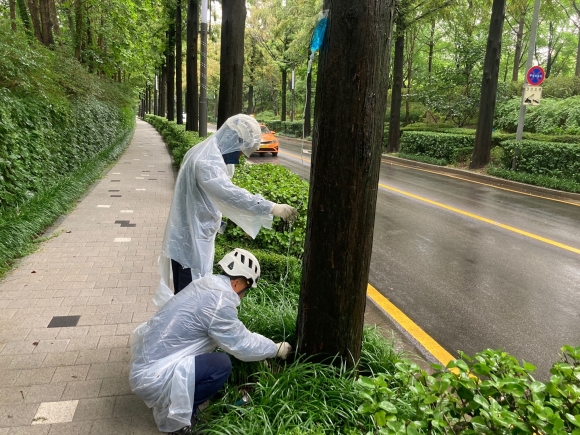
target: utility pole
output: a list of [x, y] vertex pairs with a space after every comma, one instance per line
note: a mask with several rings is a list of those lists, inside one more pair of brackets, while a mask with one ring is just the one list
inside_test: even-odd
[[203, 137], [207, 136], [207, 44], [208, 22], [208, 0], [202, 0], [201, 29], [201, 47], [200, 70], [200, 87], [199, 110], [199, 136]]
[[[536, 42], [536, 36], [539, 16], [540, 0], [535, 0], [533, 16], [528, 50], [528, 54], [526, 64], [526, 73], [532, 66], [532, 62], [534, 54]], [[522, 98], [516, 136], [516, 141], [521, 141], [523, 134], [526, 107], [523, 103], [524, 97], [524, 90], [527, 83], [527, 77], [524, 77], [524, 82], [522, 92]]]

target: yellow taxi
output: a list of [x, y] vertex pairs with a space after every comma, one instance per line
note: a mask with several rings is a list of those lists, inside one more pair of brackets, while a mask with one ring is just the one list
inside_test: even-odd
[[263, 156], [267, 153], [271, 153], [273, 157], [278, 155], [279, 147], [279, 142], [276, 136], [274, 131], [270, 131], [264, 124], [260, 124], [261, 132], [262, 132], [261, 143], [259, 149], [254, 152], [259, 153]]

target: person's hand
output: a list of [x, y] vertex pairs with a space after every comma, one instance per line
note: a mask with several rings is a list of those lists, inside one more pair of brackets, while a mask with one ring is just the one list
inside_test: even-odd
[[292, 348], [290, 344], [286, 342], [281, 342], [283, 343], [276, 343], [278, 350], [276, 357], [278, 357], [284, 360], [286, 359], [292, 350]]
[[271, 213], [275, 216], [279, 217], [287, 221], [291, 222], [296, 219], [298, 215], [298, 211], [293, 207], [289, 205], [285, 204], [274, 204]]

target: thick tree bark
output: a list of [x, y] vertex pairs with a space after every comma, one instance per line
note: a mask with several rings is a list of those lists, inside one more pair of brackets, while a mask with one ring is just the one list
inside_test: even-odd
[[188, 5], [187, 28], [186, 70], [186, 110], [187, 114], [186, 121], [186, 130], [191, 131], [198, 131], [199, 106], [198, 105], [198, 86], [197, 63], [197, 44], [198, 32], [199, 10], [199, 4], [197, 0], [189, 0]]
[[49, 47], [54, 44], [53, 31], [53, 23], [51, 19], [50, 6], [50, 0], [39, 0], [40, 13], [42, 33], [42, 42], [45, 46]]
[[159, 108], [158, 87], [158, 82], [159, 78], [157, 73], [156, 72], [155, 77], [153, 97], [153, 114], [157, 116], [159, 116]]
[[40, 13], [39, 0], [28, 0], [28, 5], [31, 19], [33, 24], [34, 34], [38, 41], [43, 42], [42, 33], [41, 23], [40, 18]]
[[396, 19], [396, 35], [393, 70], [393, 81], [391, 91], [391, 104], [389, 122], [389, 132], [387, 146], [387, 152], [391, 153], [399, 151], [400, 143], [400, 125], [402, 98], [403, 75], [404, 59], [404, 36], [405, 32], [404, 15], [399, 12]]
[[325, 0], [324, 8], [330, 8], [325, 40], [321, 50], [318, 70], [307, 230], [297, 325], [298, 352], [320, 360], [337, 354], [340, 358], [335, 363], [345, 362], [350, 367], [356, 364], [360, 356], [368, 277], [372, 245], [381, 149], [381, 140], [386, 104], [386, 77], [392, 20], [395, 10], [395, 0]]
[[172, 11], [171, 20], [167, 34], [168, 40], [168, 45], [166, 53], [167, 75], [166, 74], [167, 88], [167, 118], [170, 122], [175, 120], [175, 32], [174, 11]]
[[181, 4], [181, 0], [177, 0], [176, 3], [175, 17], [176, 51], [176, 124], [183, 124], [183, 100], [182, 77], [182, 23]]
[[506, 0], [493, 0], [492, 12], [484, 61], [479, 113], [476, 131], [474, 150], [469, 168], [476, 169], [481, 168], [490, 162], [490, 157], [492, 129], [496, 100], [501, 52], [501, 42], [505, 13]]
[[15, 0], [9, 0], [9, 10], [10, 14], [11, 26], [12, 31], [16, 31], [17, 30], [16, 23], [16, 9]]
[[220, 62], [220, 81], [218, 115], [217, 124], [218, 128], [231, 116], [241, 113], [243, 105], [243, 76], [244, 54], [244, 36], [246, 12], [245, 0], [230, 0], [222, 3], [222, 28]]
[[518, 80], [519, 67], [521, 59], [522, 53], [522, 48], [523, 34], [525, 22], [525, 11], [520, 18], [518, 25], [518, 29], [516, 35], [516, 45], [515, 49], [513, 66], [512, 75], [512, 82], [517, 82]]
[[287, 86], [287, 71], [288, 70], [284, 69], [280, 72], [282, 73], [281, 80], [282, 81], [281, 88], [281, 121], [286, 121], [286, 114], [287, 106], [286, 108]]

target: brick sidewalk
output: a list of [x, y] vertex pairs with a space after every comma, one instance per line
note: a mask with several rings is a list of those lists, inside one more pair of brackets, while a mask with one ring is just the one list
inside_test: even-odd
[[[55, 237], [43, 243], [38, 251], [27, 257], [0, 285], [0, 435], [90, 434], [125, 435], [158, 434], [151, 412], [130, 390], [128, 381], [129, 355], [128, 341], [132, 331], [155, 311], [151, 298], [157, 287], [156, 265], [173, 190], [174, 178], [170, 158], [160, 136], [149, 124], [137, 120], [137, 128], [130, 146], [120, 159], [54, 230]], [[77, 322], [75, 327], [59, 327], [59, 322]]]
[[[117, 435], [159, 434], [150, 411], [143, 402], [131, 393], [128, 381], [130, 335], [137, 326], [148, 319], [157, 308], [150, 303], [158, 284], [157, 261], [174, 186], [174, 174], [166, 147], [158, 133], [148, 123], [138, 120], [135, 134], [129, 147], [119, 160], [52, 232], [55, 237], [43, 243], [38, 251], [25, 258], [0, 284], [0, 435]], [[379, 310], [367, 304], [367, 322], [384, 323]], [[385, 327], [385, 335], [391, 337], [390, 329]]]

